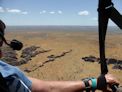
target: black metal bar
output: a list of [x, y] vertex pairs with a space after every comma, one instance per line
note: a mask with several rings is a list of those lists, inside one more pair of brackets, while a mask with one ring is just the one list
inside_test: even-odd
[[99, 13], [99, 19], [98, 17], [99, 23], [99, 46], [100, 56], [101, 70], [101, 74], [107, 74], [108, 70], [106, 62], [105, 51], [105, 43], [106, 33], [107, 29], [108, 17], [103, 14], [105, 13]]
[[105, 50], [105, 42], [107, 27], [109, 18], [109, 14], [106, 10], [105, 7], [106, 9], [106, 7], [111, 5], [111, 0], [99, 0], [98, 13], [98, 23], [99, 27], [98, 25], [99, 33], [99, 46], [100, 56], [101, 70], [101, 74], [107, 74], [108, 70], [107, 63], [106, 64]]
[[110, 10], [111, 11], [110, 18], [121, 30], [122, 28], [122, 15], [113, 7], [111, 7]]
[[[113, 2], [112, 4], [111, 0], [99, 0], [98, 11], [98, 23], [99, 27], [98, 25], [99, 33], [99, 46], [100, 56], [101, 70], [101, 74], [105, 75], [106, 74], [108, 73], [108, 69], [106, 61], [105, 52], [105, 41], [107, 29], [109, 18], [121, 29], [122, 29], [122, 16], [113, 6]], [[115, 92], [116, 92], [118, 87], [116, 86], [118, 85], [115, 85], [111, 86], [112, 91]]]

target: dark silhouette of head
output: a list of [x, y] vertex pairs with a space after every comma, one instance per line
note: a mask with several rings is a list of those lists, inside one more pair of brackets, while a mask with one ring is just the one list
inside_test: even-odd
[[[4, 32], [6, 27], [5, 23], [1, 20], [0, 21], [0, 48], [3, 44], [3, 42], [14, 50], [21, 50], [23, 46], [23, 43], [15, 39], [13, 40], [9, 43], [7, 42], [5, 37], [4, 36], [5, 32]], [[1, 54], [1, 49], [0, 51], [0, 56]]]

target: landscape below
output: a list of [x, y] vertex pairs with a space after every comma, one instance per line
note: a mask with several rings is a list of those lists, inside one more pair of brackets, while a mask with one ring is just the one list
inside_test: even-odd
[[[5, 45], [2, 49], [4, 57], [2, 59], [6, 62], [10, 64], [14, 65], [18, 67], [29, 76], [34, 77], [45, 80], [79, 80], [82, 78], [95, 76], [96, 77], [100, 75], [99, 53], [98, 35], [97, 28], [93, 27], [63, 27], [57, 28], [59, 27], [48, 27], [38, 28], [36, 31], [36, 28], [29, 28], [31, 29], [25, 28], [19, 28], [19, 29], [14, 27], [13, 31], [12, 32], [12, 27], [6, 30], [6, 36], [7, 40], [17, 39], [18, 40], [22, 41], [24, 45], [24, 48], [20, 51], [14, 51]], [[122, 53], [121, 55], [122, 49], [122, 32], [116, 28], [116, 29], [112, 30], [114, 29], [109, 28], [106, 39], [106, 55], [109, 71], [109, 72], [113, 74], [119, 79], [120, 83], [122, 83], [122, 77], [121, 79], [122, 73]]]

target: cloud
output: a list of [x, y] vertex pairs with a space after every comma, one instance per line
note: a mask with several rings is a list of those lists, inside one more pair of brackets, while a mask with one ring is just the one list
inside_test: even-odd
[[12, 13], [21, 13], [22, 11], [18, 9], [11, 9], [7, 8], [7, 12]]
[[25, 15], [29, 13], [27, 12], [22, 12], [21, 14]]
[[89, 15], [89, 12], [85, 10], [83, 11], [78, 12], [78, 15], [82, 16], [86, 16]]
[[53, 11], [48, 12], [51, 14], [55, 14], [55, 12]]
[[56, 11], [48, 11], [47, 13], [47, 10], [43, 10], [39, 12], [41, 13], [39, 14], [46, 14], [44, 13], [53, 14], [61, 14], [64, 13], [60, 10]]
[[42, 13], [46, 13], [46, 10], [43, 10]]
[[5, 12], [3, 8], [4, 7], [0, 7], [0, 13], [1, 13]]
[[44, 10], [43, 10], [40, 12], [40, 14], [44, 14], [48, 11]]
[[16, 9], [4, 8], [0, 6], [0, 13], [11, 13], [18, 14], [27, 15], [29, 13], [27, 11], [23, 11], [18, 9]]
[[23, 11], [18, 9], [14, 9], [6, 8], [3, 9], [3, 7], [0, 7], [0, 14], [1, 12], [8, 13], [21, 14], [25, 15], [29, 13], [27, 11]]
[[60, 10], [59, 9], [58, 14], [62, 14], [62, 11]]

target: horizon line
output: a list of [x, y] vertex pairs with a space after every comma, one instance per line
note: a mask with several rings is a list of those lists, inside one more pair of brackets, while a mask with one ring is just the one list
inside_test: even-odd
[[[90, 27], [95, 26], [99, 26], [97, 25], [7, 25], [5, 25], [9, 27], [10, 26], [10, 27], [14, 26], [12, 27], [16, 26], [20, 27], [19, 26], [21, 27], [22, 26], [92, 26]], [[117, 27], [114, 25], [110, 25], [107, 27]]]

